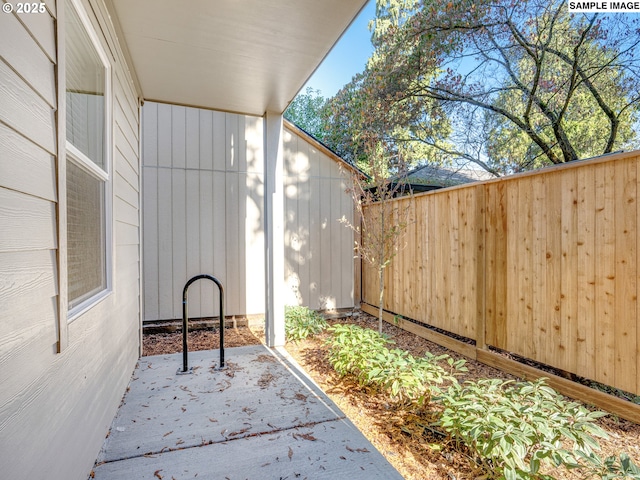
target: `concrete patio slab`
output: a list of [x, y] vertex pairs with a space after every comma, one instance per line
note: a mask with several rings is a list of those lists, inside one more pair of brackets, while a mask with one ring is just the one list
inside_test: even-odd
[[94, 473], [97, 480], [144, 479], [271, 479], [342, 479], [398, 479], [402, 478], [327, 396], [283, 353], [260, 345], [227, 349], [227, 369], [217, 370], [218, 351], [192, 352], [188, 363], [195, 368], [192, 375], [175, 375], [182, 365], [181, 354], [147, 357], [141, 359], [97, 461]]

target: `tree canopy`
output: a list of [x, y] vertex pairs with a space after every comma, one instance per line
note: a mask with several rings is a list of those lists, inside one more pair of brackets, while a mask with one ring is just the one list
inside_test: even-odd
[[322, 96], [320, 91], [307, 87], [304, 92], [297, 95], [284, 113], [285, 118], [312, 135], [319, 140], [322, 140], [326, 132], [324, 120], [326, 116], [322, 113], [326, 103], [326, 99]]
[[497, 175], [604, 154], [617, 150], [638, 147], [637, 129], [640, 122], [640, 27], [634, 15], [570, 14], [563, 0], [530, 0], [518, 1], [462, 0], [446, 3], [429, 0], [378, 0], [376, 18], [372, 26], [375, 51], [366, 70], [357, 76], [332, 99], [324, 111], [328, 144], [357, 163], [368, 151], [384, 145], [391, 162], [412, 163], [428, 161], [461, 160], [470, 161]]

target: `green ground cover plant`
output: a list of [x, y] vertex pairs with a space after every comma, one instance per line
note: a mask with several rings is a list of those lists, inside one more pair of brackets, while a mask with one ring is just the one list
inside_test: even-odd
[[318, 313], [304, 306], [285, 306], [285, 334], [287, 341], [296, 342], [319, 333], [326, 329], [328, 324], [324, 318]]
[[579, 404], [568, 400], [546, 384], [544, 380], [515, 382], [511, 380], [483, 379], [473, 382], [459, 383], [456, 376], [465, 370], [463, 360], [455, 361], [447, 355], [435, 356], [427, 352], [424, 357], [415, 357], [404, 350], [389, 347], [394, 343], [379, 332], [354, 325], [337, 324], [328, 329], [329, 362], [339, 375], [353, 375], [360, 385], [372, 387], [384, 392], [402, 408], [418, 407], [417, 411], [429, 409], [430, 427], [469, 455], [484, 472], [484, 478], [549, 480], [555, 478], [547, 472], [559, 466], [576, 472], [579, 478], [599, 478], [608, 479], [625, 478], [640, 479], [640, 470], [625, 453], [603, 459], [597, 453], [600, 449], [597, 439], [607, 437], [595, 420], [607, 414], [597, 411], [591, 411]]
[[604, 438], [607, 434], [594, 422], [607, 413], [596, 411], [590, 411], [578, 403], [570, 401], [545, 384], [544, 380], [518, 382], [493, 379], [484, 379], [478, 381], [452, 385], [438, 401], [445, 407], [437, 424], [456, 442], [461, 442], [477, 454], [475, 460], [488, 474], [492, 473], [506, 479], [539, 479], [553, 478], [540, 472], [543, 465], [581, 470], [587, 476], [598, 476], [602, 478], [625, 478], [635, 471], [627, 458], [601, 460], [596, 453], [600, 449], [596, 437]]
[[439, 387], [445, 383], [455, 381], [455, 374], [465, 371], [464, 360], [455, 361], [447, 355], [435, 356], [430, 354], [417, 358], [405, 350], [386, 348], [393, 342], [383, 335], [370, 329], [364, 329], [355, 325], [336, 325], [328, 329], [332, 334], [328, 340], [329, 348], [329, 361], [338, 374], [343, 375], [352, 374], [361, 385], [373, 386], [389, 393], [393, 400], [405, 404], [414, 404], [422, 409], [429, 404], [431, 397], [439, 392]]

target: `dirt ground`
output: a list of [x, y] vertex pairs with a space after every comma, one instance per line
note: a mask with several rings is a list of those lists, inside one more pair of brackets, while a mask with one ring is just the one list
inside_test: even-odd
[[[348, 378], [338, 378], [326, 358], [325, 334], [296, 344], [287, 344], [287, 350], [292, 356], [399, 472], [406, 480], [443, 479], [477, 479], [481, 473], [469, 455], [451, 445], [437, 432], [430, 427], [430, 418], [395, 408], [383, 394], [360, 387]], [[607, 416], [598, 421], [609, 435], [609, 439], [600, 439], [602, 457], [626, 452], [636, 463], [640, 465], [640, 426], [613, 416]], [[446, 353], [455, 358], [463, 358], [458, 354], [386, 323], [383, 331], [393, 339], [398, 347], [408, 350], [414, 355], [423, 355], [427, 350], [436, 355]], [[144, 335], [144, 355], [151, 355], [182, 352], [181, 333]], [[225, 347], [259, 344], [264, 337], [263, 331], [240, 327], [225, 330]], [[509, 375], [475, 361], [468, 360], [466, 365], [469, 371], [459, 381], [485, 378], [515, 378]], [[219, 338], [216, 331], [197, 331], [189, 333], [189, 350], [218, 349]], [[377, 329], [377, 320], [364, 313], [356, 312], [354, 316], [330, 322], [355, 323], [364, 327]], [[557, 479], [575, 479], [583, 477], [565, 470], [552, 472]]]

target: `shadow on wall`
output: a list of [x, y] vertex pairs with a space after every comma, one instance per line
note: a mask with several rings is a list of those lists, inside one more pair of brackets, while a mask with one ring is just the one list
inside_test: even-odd
[[346, 183], [336, 162], [302, 137], [286, 128], [284, 139], [285, 223], [285, 277], [287, 288], [285, 303], [292, 305], [304, 305], [314, 309], [329, 309], [353, 306], [353, 233], [338, 220], [344, 216], [351, 220], [353, 213], [351, 197], [345, 193]]
[[[182, 317], [182, 290], [188, 278], [201, 273], [212, 274], [225, 284], [226, 314], [231, 315], [251, 315], [264, 313], [265, 274], [264, 269], [264, 118], [147, 102], [143, 108], [143, 255], [145, 320], [173, 319]], [[346, 183], [337, 162], [308, 140], [286, 128], [284, 132], [285, 230], [285, 303], [302, 304], [315, 309], [353, 307], [353, 233], [338, 221], [342, 217], [353, 218], [352, 200], [345, 192]], [[198, 282], [189, 289], [189, 311], [192, 318], [218, 316], [217, 290], [208, 282]]]
[[[263, 118], [147, 102], [143, 108], [143, 197], [145, 203], [143, 225], [144, 235], [144, 276], [145, 320], [178, 318], [182, 316], [182, 290], [188, 278], [201, 273], [211, 273], [224, 283], [226, 296], [226, 314], [231, 315], [247, 315], [264, 313]], [[189, 289], [189, 308], [191, 318], [218, 316], [217, 290], [208, 282], [198, 282]]]

